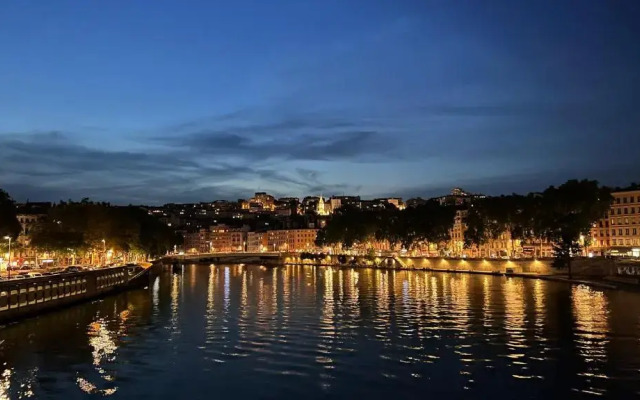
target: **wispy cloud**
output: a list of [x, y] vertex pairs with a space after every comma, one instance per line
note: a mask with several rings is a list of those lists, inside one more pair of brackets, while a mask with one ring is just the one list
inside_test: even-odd
[[270, 160], [302, 160], [325, 161], [347, 160], [351, 162], [367, 162], [393, 158], [397, 147], [390, 131], [385, 132], [383, 127], [374, 125], [368, 121], [356, 121], [317, 114], [307, 114], [288, 116], [264, 122], [244, 122], [254, 114], [247, 110], [248, 115], [234, 114], [233, 118], [213, 119], [205, 119], [179, 125], [161, 135], [152, 138], [153, 142], [205, 156], [239, 157], [256, 162], [262, 162]]
[[68, 136], [61, 132], [53, 131], [44, 133], [26, 134], [11, 134], [0, 136], [0, 146], [3, 150], [3, 161], [0, 165], [0, 180], [3, 186], [19, 198], [44, 199], [54, 200], [59, 199], [89, 197], [122, 203], [135, 202], [158, 203], [169, 201], [192, 201], [219, 198], [236, 198], [248, 196], [254, 189], [257, 181], [266, 186], [271, 186], [283, 192], [287, 191], [305, 193], [325, 186], [317, 179], [310, 181], [297, 171], [281, 171], [261, 165], [243, 164], [198, 159], [188, 152], [170, 151], [151, 153], [101, 150], [75, 144]]

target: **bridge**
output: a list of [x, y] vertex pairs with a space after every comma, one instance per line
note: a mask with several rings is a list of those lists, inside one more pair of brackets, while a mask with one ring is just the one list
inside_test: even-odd
[[227, 253], [206, 253], [175, 255], [170, 255], [166, 256], [161, 259], [163, 262], [172, 263], [243, 263], [272, 264], [281, 263], [284, 258], [284, 253], [278, 252], [231, 252]]

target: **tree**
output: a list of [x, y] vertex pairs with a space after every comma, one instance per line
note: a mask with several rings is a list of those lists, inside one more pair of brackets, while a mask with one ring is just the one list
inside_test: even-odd
[[511, 225], [513, 210], [514, 206], [512, 200], [504, 195], [500, 197], [490, 197], [477, 201], [468, 209], [465, 221], [467, 228], [464, 233], [465, 243], [466, 247], [476, 246], [480, 246], [491, 240], [498, 239]]
[[80, 250], [97, 249], [101, 251], [103, 246], [127, 253], [132, 252], [147, 254], [154, 256], [163, 254], [174, 246], [181, 243], [182, 239], [158, 219], [150, 215], [143, 209], [133, 206], [120, 207], [112, 206], [106, 203], [94, 203], [86, 199], [80, 202], [62, 202], [51, 209], [46, 219], [33, 233], [32, 244], [38, 248], [55, 251]]
[[377, 220], [375, 211], [363, 210], [356, 207], [348, 206], [344, 206], [337, 211], [324, 229], [321, 235], [323, 244], [341, 244], [347, 248], [353, 247], [357, 243], [364, 243], [375, 237], [375, 233], [377, 229]]
[[544, 236], [554, 244], [555, 265], [562, 268], [567, 267], [569, 278], [572, 278], [571, 263], [571, 257], [579, 253], [582, 247], [579, 241], [581, 236], [587, 236], [595, 222], [605, 216], [612, 203], [612, 197], [609, 189], [599, 186], [597, 181], [587, 180], [570, 180], [558, 187], [550, 187], [543, 192], [542, 222], [545, 227]]
[[21, 231], [21, 226], [16, 217], [16, 208], [15, 203], [8, 193], [1, 189], [0, 190], [0, 239], [6, 236], [8, 236], [15, 240]]

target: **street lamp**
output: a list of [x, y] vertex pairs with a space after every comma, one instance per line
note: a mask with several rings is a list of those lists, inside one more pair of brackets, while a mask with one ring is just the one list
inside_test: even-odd
[[8, 240], [8, 254], [9, 252], [7, 268], [8, 275], [8, 279], [12, 278], [11, 277], [11, 269], [10, 271], [11, 263], [11, 237], [9, 236], [5, 236], [4, 239]]
[[103, 257], [102, 255], [103, 263], [103, 267], [106, 263], [106, 243], [105, 239], [102, 239], [103, 249]]

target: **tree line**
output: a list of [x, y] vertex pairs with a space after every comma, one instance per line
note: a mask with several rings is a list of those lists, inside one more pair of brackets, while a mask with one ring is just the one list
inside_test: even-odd
[[579, 253], [581, 249], [581, 235], [588, 241], [591, 228], [596, 221], [605, 216], [612, 203], [611, 190], [592, 180], [570, 180], [559, 186], [552, 186], [540, 193], [531, 193], [527, 195], [507, 195], [477, 199], [464, 206], [442, 205], [433, 199], [421, 205], [400, 210], [391, 205], [379, 210], [364, 210], [354, 207], [344, 207], [338, 210], [324, 228], [318, 232], [317, 245], [341, 245], [346, 248], [362, 245], [374, 240], [387, 240], [392, 247], [399, 245], [408, 250], [420, 244], [430, 243], [440, 247], [451, 239], [450, 234], [457, 211], [461, 211], [466, 228], [464, 235], [464, 247], [469, 248], [482, 245], [498, 238], [507, 231], [512, 240], [533, 241], [549, 241], [553, 246], [556, 267], [568, 267], [570, 273], [571, 256]]
[[[35, 225], [30, 234], [30, 245], [38, 250], [65, 253], [72, 252], [85, 252], [107, 248], [120, 252], [146, 254], [154, 256], [163, 254], [182, 242], [182, 238], [158, 219], [140, 207], [132, 206], [114, 206], [107, 203], [92, 202], [87, 198], [79, 202], [69, 201], [62, 201], [52, 206], [45, 217]], [[22, 230], [17, 220], [15, 203], [7, 193], [0, 189], [0, 235], [13, 237], [14, 241]]]

